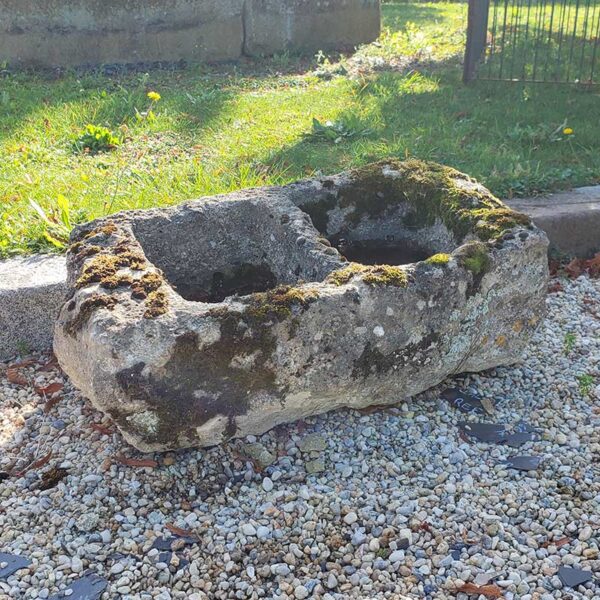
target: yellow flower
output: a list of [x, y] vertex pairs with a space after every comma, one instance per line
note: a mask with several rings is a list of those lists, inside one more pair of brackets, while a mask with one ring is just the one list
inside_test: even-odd
[[151, 92], [148, 92], [147, 96], [150, 100], [154, 102], [158, 102], [161, 98], [161, 95], [158, 93], [154, 91], [149, 91]]
[[563, 132], [564, 135], [572, 135], [573, 133], [573, 129], [569, 127], [568, 127], [564, 129]]

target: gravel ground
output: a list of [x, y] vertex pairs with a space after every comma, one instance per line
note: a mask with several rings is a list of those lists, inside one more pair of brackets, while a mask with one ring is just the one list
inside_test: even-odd
[[[0, 484], [0, 550], [30, 557], [33, 564], [0, 581], [0, 598], [50, 598], [89, 571], [108, 579], [103, 599], [308, 598], [456, 598], [470, 597], [456, 590], [466, 582], [481, 584], [489, 581], [507, 599], [600, 598], [600, 583], [592, 581], [575, 589], [564, 587], [556, 573], [560, 566], [574, 566], [600, 574], [600, 281], [582, 278], [562, 282], [563, 290], [548, 295], [549, 315], [530, 346], [523, 365], [445, 382], [474, 390], [497, 405], [489, 421], [514, 424], [522, 420], [541, 430], [541, 437], [517, 450], [504, 445], [468, 443], [458, 435], [457, 422], [483, 418], [460, 413], [438, 397], [443, 386], [395, 407], [367, 412], [343, 411], [278, 428], [257, 439], [238, 440], [213, 449], [141, 456], [126, 445], [111, 424], [66, 383], [59, 402], [44, 406], [53, 388], [47, 385], [63, 381], [57, 369], [40, 367], [49, 357], [16, 371], [0, 364], [0, 470], [10, 474]], [[500, 461], [517, 454], [543, 457], [538, 470], [525, 472], [510, 469]], [[8, 382], [21, 375], [29, 379], [29, 385]]]

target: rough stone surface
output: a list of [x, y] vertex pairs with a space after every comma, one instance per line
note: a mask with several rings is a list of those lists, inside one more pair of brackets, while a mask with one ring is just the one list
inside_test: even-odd
[[67, 9], [64, 0], [3, 0], [0, 4], [0, 60], [20, 66], [48, 67], [165, 61], [218, 61], [239, 59], [244, 53], [252, 56], [281, 52], [287, 49], [313, 52], [322, 49], [341, 49], [376, 39], [380, 28], [379, 0], [70, 0]]
[[[263, 433], [275, 425], [342, 407], [396, 403], [441, 382], [448, 374], [482, 370], [517, 361], [543, 313], [547, 281], [547, 237], [524, 216], [513, 212], [467, 176], [435, 164], [413, 161], [379, 163], [337, 176], [276, 188], [257, 189], [193, 202], [169, 209], [122, 213], [75, 230], [68, 259], [70, 297], [59, 315], [54, 349], [64, 370], [97, 407], [110, 415], [130, 443], [143, 451], [214, 445], [232, 437]], [[384, 256], [397, 266], [372, 266]], [[357, 262], [349, 263], [336, 247]]]
[[0, 261], [0, 360], [31, 349], [47, 348], [52, 344], [53, 326], [66, 292], [66, 265], [63, 257], [55, 256], [34, 256]]

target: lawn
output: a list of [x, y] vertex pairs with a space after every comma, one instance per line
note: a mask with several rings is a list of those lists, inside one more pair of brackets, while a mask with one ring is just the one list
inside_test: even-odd
[[[44, 235], [44, 226], [30, 205], [32, 199], [51, 214], [60, 196], [69, 200], [72, 222], [80, 222], [120, 210], [168, 205], [199, 196], [225, 192], [247, 186], [283, 183], [318, 173], [330, 173], [385, 157], [415, 157], [443, 162], [477, 177], [500, 196], [524, 195], [600, 181], [600, 98], [597, 92], [569, 86], [478, 82], [466, 87], [461, 84], [461, 59], [466, 21], [466, 4], [457, 2], [392, 2], [384, 4], [384, 32], [379, 42], [359, 49], [360, 61], [320, 55], [310, 60], [284, 55], [267, 62], [249, 62], [236, 66], [203, 67], [114, 75], [70, 73], [56, 75], [6, 74], [0, 77], [0, 256], [54, 249]], [[115, 149], [97, 154], [82, 153], [73, 142], [89, 123], [106, 127], [123, 140]], [[314, 119], [334, 126], [314, 130]], [[161, 100], [151, 100], [147, 93], [157, 91]], [[379, 71], [363, 65], [381, 62]], [[562, 133], [566, 127], [573, 129], [572, 136]]]

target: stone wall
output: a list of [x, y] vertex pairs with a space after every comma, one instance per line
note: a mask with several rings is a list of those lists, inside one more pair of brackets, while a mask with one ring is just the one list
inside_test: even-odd
[[347, 49], [375, 39], [380, 32], [380, 13], [379, 0], [0, 0], [0, 61], [19, 67], [46, 67], [163, 61], [224, 61], [237, 59], [244, 55], [251, 56], [269, 55], [286, 50], [312, 53], [318, 50]]

